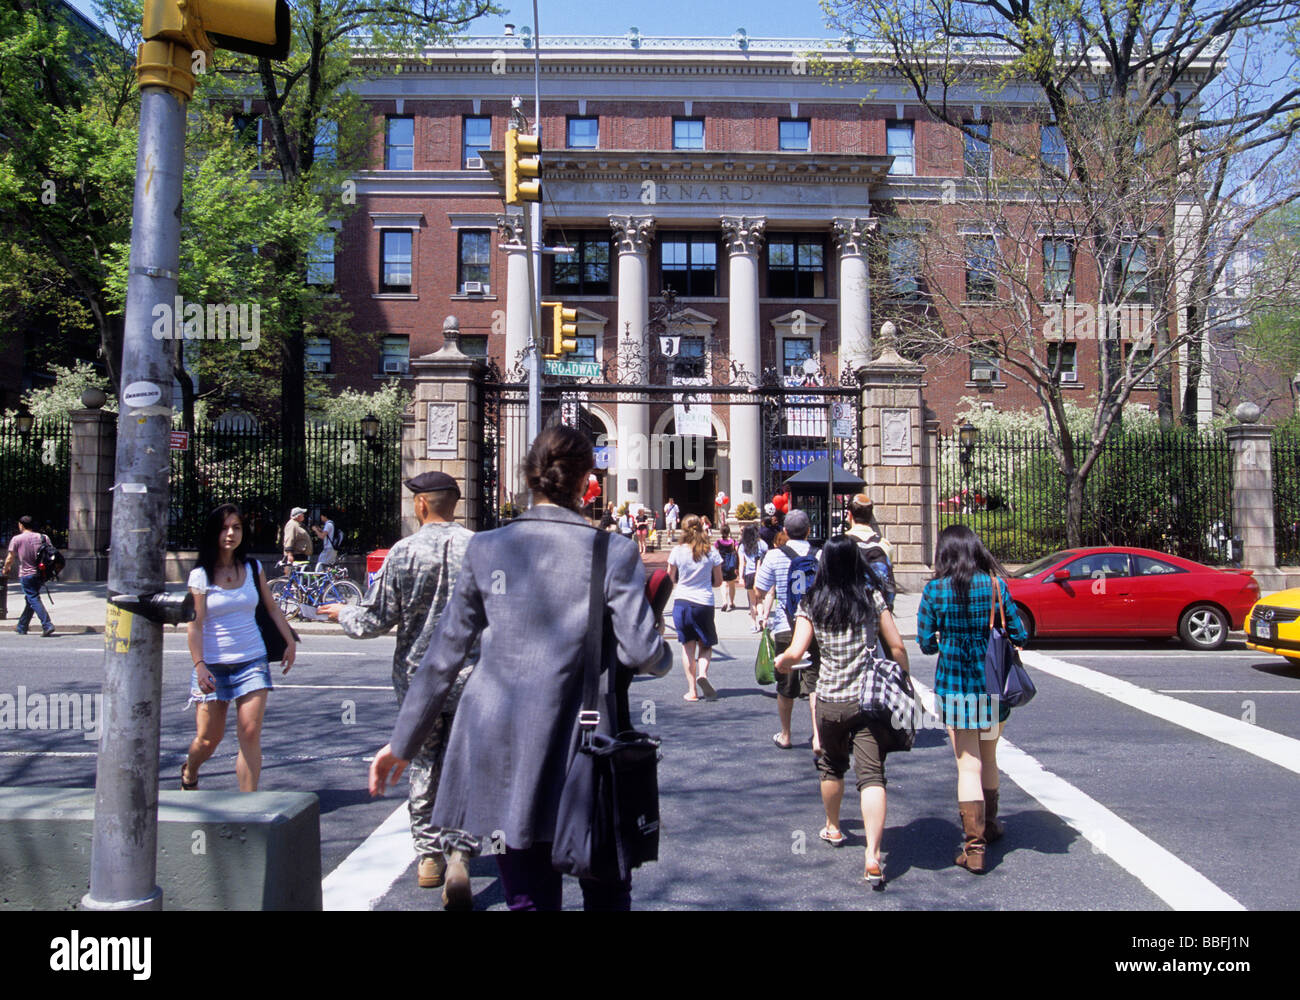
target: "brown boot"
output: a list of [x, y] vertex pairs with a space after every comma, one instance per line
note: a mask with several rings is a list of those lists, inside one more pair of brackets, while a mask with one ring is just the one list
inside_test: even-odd
[[473, 907], [473, 896], [468, 867], [469, 855], [459, 850], [452, 850], [447, 858], [446, 878], [442, 896], [445, 910], [452, 911], [470, 911]]
[[446, 861], [442, 855], [432, 855], [420, 858], [417, 867], [417, 882], [420, 888], [435, 888], [443, 885], [446, 866]]
[[959, 802], [959, 808], [965, 841], [955, 859], [955, 864], [975, 874], [982, 874], [984, 870], [985, 836], [985, 805], [983, 801]]
[[985, 806], [985, 835], [986, 843], [991, 844], [1002, 838], [1005, 832], [1005, 828], [997, 819], [999, 804], [999, 789], [985, 789], [983, 793]]

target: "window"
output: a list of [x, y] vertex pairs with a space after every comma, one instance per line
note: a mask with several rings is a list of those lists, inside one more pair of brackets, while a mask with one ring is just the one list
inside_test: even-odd
[[264, 165], [263, 119], [257, 115], [236, 115], [233, 121], [234, 132], [250, 147], [255, 150], [257, 158], [257, 165], [259, 169]]
[[892, 236], [887, 243], [888, 265], [888, 293], [904, 299], [914, 299], [920, 295], [920, 248], [919, 239], [915, 236]]
[[673, 118], [673, 150], [704, 150], [704, 118]]
[[662, 284], [665, 289], [672, 288], [681, 296], [712, 296], [716, 294], [717, 263], [717, 240], [715, 236], [699, 234], [683, 235], [671, 234], [661, 239], [662, 271]]
[[591, 233], [579, 233], [573, 244], [575, 252], [571, 254], [562, 254], [554, 256], [551, 287], [553, 293], [564, 295], [609, 295], [611, 286], [611, 262], [610, 239], [607, 234]]
[[457, 289], [459, 294], [488, 294], [490, 290], [490, 255], [491, 235], [489, 230], [461, 230], [458, 235], [459, 241]]
[[1048, 301], [1060, 301], [1073, 296], [1073, 249], [1069, 241], [1056, 239], [1049, 239], [1043, 241], [1043, 267], [1044, 299]]
[[1136, 564], [1135, 576], [1148, 576], [1178, 574], [1188, 571], [1169, 563], [1152, 557], [1141, 555], [1134, 555], [1133, 558]]
[[332, 287], [335, 280], [335, 233], [331, 231], [318, 236], [307, 256], [307, 284]]
[[567, 124], [567, 147], [573, 149], [597, 149], [599, 140], [599, 117], [568, 117]]
[[1069, 580], [1085, 580], [1114, 577], [1128, 577], [1130, 574], [1128, 554], [1124, 553], [1095, 553], [1080, 558], [1066, 564], [1063, 568], [1069, 571]]
[[1146, 251], [1142, 245], [1129, 243], [1122, 246], [1118, 255], [1116, 265], [1115, 285], [1122, 302], [1149, 302], [1148, 267]]
[[991, 172], [991, 149], [990, 144], [991, 126], [989, 122], [965, 121], [965, 125], [973, 134], [964, 134], [964, 150], [963, 159], [965, 176], [971, 177], [988, 178]]
[[889, 169], [889, 175], [914, 175], [914, 127], [912, 122], [891, 120], [886, 122], [886, 154], [895, 157]]
[[780, 119], [779, 124], [779, 151], [801, 151], [805, 152], [810, 150], [810, 122], [806, 119]]
[[1061, 131], [1058, 125], [1052, 124], [1046, 124], [1041, 127], [1040, 136], [1040, 157], [1044, 168], [1056, 170], [1063, 174], [1068, 172], [1068, 156]]
[[386, 124], [385, 169], [394, 170], [412, 170], [414, 165], [414, 119], [410, 117], [387, 116]]
[[484, 334], [462, 334], [458, 341], [461, 350], [466, 356], [484, 358], [488, 357], [488, 336]]
[[[1131, 343], [1125, 343], [1124, 348], [1125, 362], [1129, 372], [1137, 374], [1150, 365], [1153, 357], [1153, 347], [1138, 349]], [[1135, 387], [1151, 387], [1156, 385], [1156, 370], [1153, 369], [1135, 383]]]
[[382, 230], [381, 235], [381, 272], [380, 291], [387, 293], [410, 293], [412, 286], [412, 232], [407, 230]]
[[570, 353], [568, 360], [593, 363], [597, 361], [596, 352], [596, 337], [589, 335], [579, 335], [575, 338], [576, 350]]
[[481, 151], [491, 147], [491, 127], [492, 121], [490, 116], [468, 116], [463, 119], [463, 168], [468, 169], [478, 169], [482, 167]]
[[805, 297], [821, 297], [825, 295], [824, 239], [819, 235], [795, 235], [777, 234], [770, 237], [767, 245], [768, 265], [768, 296], [778, 298]]
[[315, 337], [307, 337], [305, 343], [304, 366], [307, 373], [324, 374], [330, 373], [332, 359], [331, 342], [329, 338]]
[[966, 300], [972, 302], [995, 300], [997, 291], [996, 270], [996, 246], [994, 238], [990, 236], [966, 237]]
[[707, 361], [707, 355], [704, 337], [689, 335], [680, 338], [678, 355], [671, 360], [670, 367], [671, 374], [677, 377], [698, 378], [705, 376]]
[[1078, 379], [1077, 362], [1077, 344], [1071, 343], [1048, 343], [1047, 348], [1047, 367], [1054, 373], [1054, 380], [1063, 384], [1077, 383]]
[[381, 343], [380, 373], [387, 375], [405, 376], [409, 374], [409, 336], [386, 336]]
[[811, 338], [786, 337], [782, 341], [782, 373], [788, 377], [801, 377], [805, 375], [804, 363], [813, 357], [813, 342]]
[[335, 166], [337, 158], [338, 124], [332, 121], [323, 121], [318, 123], [313, 150], [314, 161], [329, 166]]
[[977, 383], [995, 383], [1000, 381], [999, 359], [992, 344], [980, 344], [975, 346], [970, 358], [970, 381]]

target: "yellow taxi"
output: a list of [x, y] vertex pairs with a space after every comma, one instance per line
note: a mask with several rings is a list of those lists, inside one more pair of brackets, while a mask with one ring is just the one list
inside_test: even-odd
[[1282, 656], [1295, 666], [1300, 666], [1300, 588], [1294, 588], [1267, 595], [1252, 607], [1245, 623], [1247, 647]]

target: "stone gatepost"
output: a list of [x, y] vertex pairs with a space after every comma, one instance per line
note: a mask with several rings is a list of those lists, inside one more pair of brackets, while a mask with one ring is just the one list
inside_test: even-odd
[[[456, 317], [448, 316], [443, 325], [444, 344], [437, 352], [412, 359], [411, 366], [416, 385], [413, 416], [409, 425], [404, 420], [402, 448], [402, 481], [428, 471], [441, 471], [453, 477], [460, 486], [461, 496], [457, 519], [472, 530], [479, 530], [482, 510], [481, 483], [482, 401], [481, 378], [485, 363], [462, 353], [459, 347], [459, 324]], [[415, 529], [412, 501], [409, 492], [403, 488], [402, 514], [404, 532], [409, 533]]]
[[891, 322], [881, 328], [881, 355], [856, 371], [861, 387], [862, 428], [860, 474], [867, 484], [881, 533], [892, 543], [895, 578], [908, 591], [918, 591], [930, 577], [930, 563], [933, 556], [936, 489], [934, 479], [935, 430], [922, 401], [924, 366], [909, 362], [897, 354], [894, 344], [896, 330]]
[[1232, 456], [1232, 531], [1242, 542], [1240, 561], [1243, 568], [1253, 570], [1263, 593], [1285, 587], [1285, 576], [1277, 568], [1274, 529], [1274, 496], [1271, 449], [1272, 426], [1258, 424], [1260, 409], [1252, 403], [1241, 403], [1233, 413], [1239, 423], [1225, 429]]
[[117, 416], [101, 409], [105, 401], [104, 392], [88, 388], [81, 398], [86, 408], [73, 411], [70, 447], [69, 534], [65, 568], [59, 580], [69, 582], [88, 582], [105, 581], [108, 577], [108, 549], [110, 542], [115, 461]]

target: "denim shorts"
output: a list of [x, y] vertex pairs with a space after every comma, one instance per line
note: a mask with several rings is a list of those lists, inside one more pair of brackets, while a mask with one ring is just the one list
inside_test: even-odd
[[215, 690], [206, 694], [199, 689], [196, 667], [192, 672], [189, 704], [215, 701], [230, 702], [255, 691], [264, 689], [272, 690], [273, 686], [268, 659], [265, 656], [240, 663], [220, 664], [205, 664], [214, 678]]
[[677, 633], [678, 643], [697, 641], [710, 648], [719, 644], [715, 626], [714, 609], [713, 605], [702, 605], [678, 599], [673, 606], [673, 618]]

